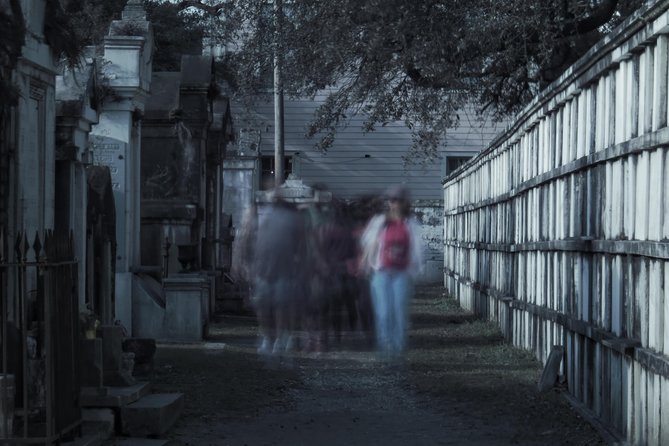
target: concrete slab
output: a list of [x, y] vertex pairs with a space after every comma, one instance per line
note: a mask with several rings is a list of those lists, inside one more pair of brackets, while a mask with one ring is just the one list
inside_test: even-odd
[[554, 387], [558, 377], [560, 367], [564, 354], [564, 348], [558, 345], [554, 345], [551, 350], [538, 385], [538, 392], [544, 392]]
[[203, 339], [204, 328], [207, 318], [205, 308], [208, 304], [209, 293], [208, 288], [210, 284], [206, 277], [198, 274], [174, 274], [163, 280], [166, 298], [166, 307], [164, 331], [164, 340], [184, 342], [197, 342]]
[[81, 406], [86, 408], [97, 407], [121, 407], [135, 402], [141, 398], [149, 394], [151, 390], [151, 382], [140, 382], [134, 385], [125, 387], [107, 387], [107, 393], [102, 395], [98, 395], [87, 393], [82, 393], [81, 398]]
[[148, 395], [133, 403], [121, 408], [121, 422], [122, 432], [127, 435], [140, 436], [158, 436], [162, 435], [170, 429], [181, 413], [184, 405], [183, 394], [179, 393], [172, 393], [168, 394], [154, 394]]

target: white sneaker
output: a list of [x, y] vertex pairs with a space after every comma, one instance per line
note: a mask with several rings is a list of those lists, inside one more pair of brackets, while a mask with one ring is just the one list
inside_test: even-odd
[[295, 336], [291, 335], [286, 339], [285, 351], [291, 351], [295, 349], [297, 344]]
[[278, 337], [275, 341], [273, 346], [272, 353], [273, 354], [280, 354], [283, 350], [284, 345], [286, 345], [282, 341], [282, 337]]
[[266, 354], [270, 352], [270, 342], [269, 338], [265, 336], [266, 337], [263, 337], [259, 347], [258, 346], [257, 352], [260, 354]]

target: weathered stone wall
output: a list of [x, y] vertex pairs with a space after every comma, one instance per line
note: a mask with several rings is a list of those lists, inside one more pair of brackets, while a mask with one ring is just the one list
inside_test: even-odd
[[54, 195], [53, 191], [55, 152], [55, 89], [56, 61], [49, 47], [43, 37], [45, 1], [21, 2], [27, 31], [21, 57], [14, 72], [12, 81], [18, 90], [18, 104], [15, 111], [15, 142], [13, 164], [10, 168], [13, 172], [14, 190], [9, 193], [14, 196], [9, 205], [10, 231], [35, 231], [53, 227], [54, 217]]
[[445, 215], [445, 286], [465, 308], [498, 322], [510, 342], [535, 352], [539, 360], [546, 361], [553, 345], [564, 347], [562, 370], [573, 397], [633, 444], [669, 444], [669, 292], [669, 138], [668, 115], [669, 1], [660, 1], [643, 8], [592, 49], [519, 114], [504, 136], [444, 181]]

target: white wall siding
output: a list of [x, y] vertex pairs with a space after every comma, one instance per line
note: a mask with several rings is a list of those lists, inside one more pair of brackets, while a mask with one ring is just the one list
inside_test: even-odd
[[[403, 159], [412, 143], [410, 131], [403, 123], [397, 122], [377, 127], [375, 131], [364, 133], [362, 129], [365, 116], [351, 116], [348, 127], [339, 131], [332, 147], [324, 154], [313, 149], [317, 139], [305, 139], [306, 128], [318, 106], [323, 103], [326, 91], [312, 99], [285, 99], [285, 145], [286, 155], [294, 155], [294, 167], [305, 184], [312, 185], [319, 183], [326, 184], [333, 193], [343, 198], [354, 198], [361, 194], [380, 193], [392, 184], [407, 183], [414, 199], [431, 200], [441, 200], [443, 192], [439, 186], [445, 174], [445, 157], [451, 155], [474, 155], [488, 145], [492, 138], [504, 128], [503, 124], [480, 120], [472, 108], [467, 108], [460, 113], [461, 119], [459, 127], [449, 130], [441, 158], [425, 165], [406, 166]], [[272, 103], [261, 102], [255, 107], [252, 120], [255, 126], [261, 129], [261, 153], [271, 155], [274, 149], [274, 112]], [[245, 113], [239, 106], [234, 111], [236, 116], [241, 116]], [[234, 124], [237, 128], [245, 126], [244, 122]]]

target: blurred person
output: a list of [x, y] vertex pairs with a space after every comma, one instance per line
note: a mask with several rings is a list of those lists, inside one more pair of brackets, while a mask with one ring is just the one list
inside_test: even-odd
[[343, 328], [343, 321], [347, 321], [349, 330], [355, 330], [359, 319], [357, 304], [357, 296], [347, 269], [347, 263], [349, 259], [356, 256], [357, 248], [357, 241], [354, 236], [352, 222], [345, 210], [342, 202], [334, 201], [332, 205], [332, 218], [328, 225], [323, 227], [320, 235], [322, 248], [325, 253], [329, 268], [331, 315], [332, 332], [337, 343], [341, 343]]
[[305, 348], [307, 351], [322, 352], [329, 350], [329, 333], [332, 326], [332, 318], [334, 305], [338, 300], [343, 290], [341, 279], [341, 274], [344, 269], [339, 260], [341, 256], [341, 244], [338, 239], [339, 231], [338, 205], [336, 199], [325, 202], [314, 202], [306, 204], [303, 209], [306, 223], [306, 232], [308, 251], [304, 271], [308, 272], [308, 293], [305, 309], [305, 325], [307, 336]]
[[294, 347], [296, 330], [298, 326], [298, 310], [303, 284], [300, 262], [305, 255], [304, 230], [303, 218], [294, 205], [283, 200], [279, 191], [275, 195], [271, 204], [259, 212], [255, 249], [253, 299], [259, 325], [260, 344], [258, 349], [259, 353], [272, 353], [279, 354]]
[[302, 208], [305, 224], [305, 240], [307, 248], [307, 253], [303, 260], [306, 287], [306, 293], [303, 310], [303, 318], [306, 338], [304, 347], [307, 352], [322, 352], [326, 350], [326, 321], [329, 310], [329, 303], [326, 298], [326, 287], [328, 268], [326, 259], [321, 249], [318, 234], [321, 226], [326, 220], [326, 215], [322, 212], [323, 206], [316, 203], [305, 203]]
[[374, 215], [383, 211], [384, 207], [383, 198], [375, 195], [365, 195], [349, 203], [347, 210], [347, 220], [349, 224], [349, 233], [353, 249], [349, 253], [348, 257], [345, 261], [346, 269], [345, 293], [352, 297], [356, 307], [359, 326], [364, 335], [368, 348], [374, 344], [374, 336], [373, 311], [368, 280], [361, 271], [360, 266], [362, 262], [361, 236], [370, 220]]
[[408, 305], [413, 293], [414, 279], [421, 272], [423, 267], [420, 228], [416, 219], [410, 215], [410, 201], [407, 189], [402, 186], [393, 186], [386, 191], [385, 196], [387, 207], [385, 212], [375, 215], [368, 223], [360, 239], [362, 253], [361, 266], [366, 273], [370, 275], [370, 292], [373, 306], [375, 331], [378, 348], [385, 355], [392, 358], [400, 356], [406, 347], [408, 324]]
[[343, 204], [337, 198], [329, 202], [316, 204], [315, 211], [317, 216], [312, 219], [317, 223], [313, 226], [314, 245], [317, 253], [319, 267], [315, 280], [318, 284], [319, 299], [321, 307], [319, 333], [317, 351], [322, 351], [328, 348], [330, 332], [333, 332], [336, 342], [341, 343], [342, 327], [342, 321], [345, 309], [350, 330], [355, 329], [357, 318], [357, 310], [355, 304], [355, 296], [350, 293], [346, 286], [347, 276], [346, 260], [355, 250], [354, 242], [346, 220]]

